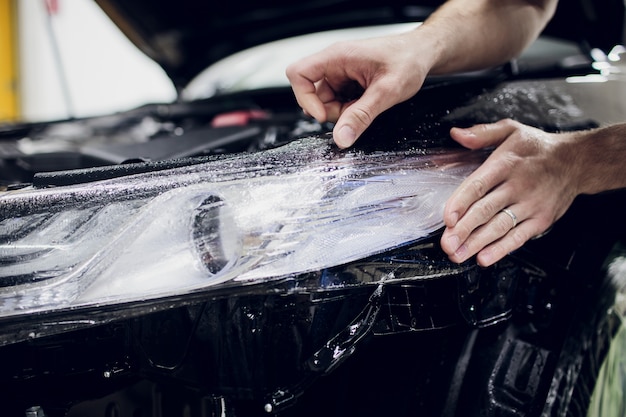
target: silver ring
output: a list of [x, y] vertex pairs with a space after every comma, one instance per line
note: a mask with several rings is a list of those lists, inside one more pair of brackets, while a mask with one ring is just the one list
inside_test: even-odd
[[517, 217], [510, 209], [506, 208], [502, 210], [500, 210], [512, 218], [513, 224], [512, 228], [515, 228], [517, 224], [518, 220]]

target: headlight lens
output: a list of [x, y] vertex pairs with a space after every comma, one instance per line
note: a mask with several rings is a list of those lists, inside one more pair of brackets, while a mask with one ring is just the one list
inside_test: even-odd
[[82, 185], [4, 193], [0, 201], [0, 317], [52, 309], [114, 303], [182, 294], [225, 283], [251, 284], [343, 264], [423, 238], [442, 226], [442, 210], [448, 196], [485, 156], [479, 153], [462, 151], [416, 151], [397, 153], [334, 152], [318, 138], [310, 138], [275, 151], [226, 159], [172, 170]]

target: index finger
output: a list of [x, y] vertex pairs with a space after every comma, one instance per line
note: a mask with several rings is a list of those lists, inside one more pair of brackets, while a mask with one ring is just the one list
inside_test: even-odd
[[286, 75], [290, 82], [296, 99], [300, 107], [320, 122], [326, 121], [327, 117], [326, 111], [322, 102], [317, 93], [316, 83], [324, 79], [325, 74], [325, 70], [323, 66], [315, 61], [314, 57], [309, 57], [288, 66], [286, 70]]
[[[459, 219], [467, 212], [471, 205], [483, 197], [492, 189], [505, 179], [507, 169], [502, 160], [497, 158], [492, 154], [480, 167], [467, 177], [447, 201], [444, 211], [444, 222], [449, 227], [454, 227]], [[479, 124], [466, 129], [451, 128], [451, 137], [462, 145], [471, 149], [477, 149], [502, 144], [518, 127], [517, 123], [509, 119], [504, 119], [495, 123]]]
[[479, 124], [464, 129], [453, 127], [450, 132], [451, 137], [460, 144], [470, 149], [477, 149], [500, 145], [507, 138], [518, 128], [518, 123], [510, 119], [503, 119], [493, 123]]

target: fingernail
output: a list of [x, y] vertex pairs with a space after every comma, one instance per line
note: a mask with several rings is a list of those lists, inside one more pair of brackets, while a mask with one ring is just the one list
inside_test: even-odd
[[458, 212], [454, 212], [449, 215], [450, 222], [449, 227], [453, 227], [456, 226], [457, 222], [458, 222], [459, 216]]
[[353, 128], [347, 125], [340, 128], [335, 136], [335, 142], [338, 146], [346, 148], [351, 146], [356, 140], [356, 134]]
[[460, 244], [460, 240], [457, 235], [453, 235], [448, 238], [448, 240], [450, 247], [454, 249], [453, 250], [455, 253], [459, 248]]
[[467, 252], [467, 246], [464, 244], [463, 243], [455, 252], [455, 256], [461, 261], [465, 260]]
[[486, 248], [481, 251], [477, 257], [479, 261], [479, 265], [485, 267], [492, 265], [494, 262], [494, 256], [493, 252], [490, 248]]

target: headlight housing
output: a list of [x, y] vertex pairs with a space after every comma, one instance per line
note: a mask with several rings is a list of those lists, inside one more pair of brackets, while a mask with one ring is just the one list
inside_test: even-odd
[[397, 152], [341, 152], [328, 145], [326, 138], [312, 137], [263, 153], [225, 158], [185, 167], [78, 185], [41, 189], [29, 188], [0, 195], [0, 317], [152, 299], [201, 291], [218, 286], [249, 285], [343, 264], [421, 239], [442, 227], [442, 210], [448, 196], [485, 156], [481, 153], [458, 150], [417, 150]]

